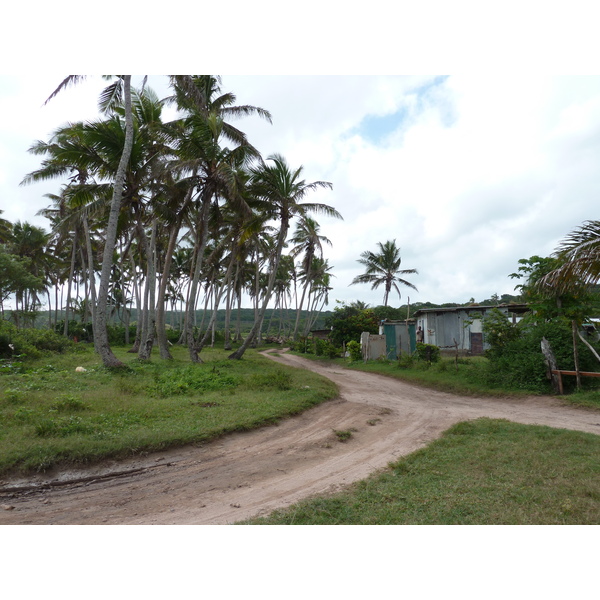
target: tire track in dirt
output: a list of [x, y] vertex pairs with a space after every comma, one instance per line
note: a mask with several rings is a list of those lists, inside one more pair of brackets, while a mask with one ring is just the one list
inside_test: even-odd
[[[4, 482], [0, 488], [0, 524], [228, 524], [283, 508], [312, 495], [333, 492], [382, 468], [398, 458], [426, 445], [456, 422], [483, 417], [502, 418], [521, 423], [546, 425], [600, 434], [600, 412], [566, 406], [557, 398], [498, 399], [463, 397], [418, 387], [387, 377], [325, 365], [292, 355], [269, 353], [270, 358], [283, 364], [312, 370], [334, 381], [340, 388], [340, 397], [275, 425], [244, 433], [233, 434], [208, 444], [175, 449], [138, 458], [108, 462], [79, 471]], [[347, 442], [340, 444], [333, 430], [356, 430]]]

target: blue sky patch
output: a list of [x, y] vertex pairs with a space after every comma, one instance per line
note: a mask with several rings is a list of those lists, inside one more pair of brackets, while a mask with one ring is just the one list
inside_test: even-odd
[[[431, 103], [440, 100], [429, 97], [435, 93], [435, 88], [443, 84], [448, 76], [438, 76], [426, 84], [410, 92], [408, 95], [417, 96], [417, 101], [411, 106], [403, 105], [394, 113], [381, 116], [375, 115], [369, 115], [362, 120], [358, 127], [354, 129], [351, 133], [356, 133], [365, 139], [375, 144], [379, 144], [389, 135], [400, 128], [404, 122], [418, 114], [423, 108]], [[448, 112], [447, 107], [440, 106], [440, 110], [443, 114], [443, 121], [445, 125], [451, 125], [448, 121]]]
[[394, 131], [398, 129], [409, 114], [408, 108], [404, 107], [392, 114], [381, 116], [370, 115], [364, 118], [357, 129], [357, 133], [367, 140], [375, 144], [379, 143], [386, 137]]

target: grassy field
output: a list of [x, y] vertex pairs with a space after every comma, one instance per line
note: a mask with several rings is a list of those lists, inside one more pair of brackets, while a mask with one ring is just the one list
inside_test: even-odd
[[[224, 351], [206, 349], [203, 353], [205, 364], [192, 366], [184, 348], [173, 347], [175, 360], [166, 362], [157, 358], [148, 363], [141, 363], [123, 349], [114, 349], [116, 355], [128, 364], [129, 369], [120, 373], [106, 370], [91, 349], [3, 367], [0, 374], [0, 473], [42, 471], [56, 465], [72, 466], [110, 457], [123, 456], [190, 443], [203, 442], [230, 432], [254, 428], [302, 411], [335, 396], [337, 391], [333, 383], [315, 374], [281, 366], [249, 350], [242, 361], [228, 360]], [[78, 366], [84, 367], [86, 372], [75, 372]]]
[[268, 517], [246, 522], [249, 524], [348, 525], [422, 524], [437, 525], [466, 524], [476, 525], [507, 524], [600, 524], [600, 436], [539, 426], [525, 426], [501, 420], [481, 419], [476, 421], [459, 423], [430, 445], [396, 462], [385, 471], [351, 486], [343, 493], [306, 500]]

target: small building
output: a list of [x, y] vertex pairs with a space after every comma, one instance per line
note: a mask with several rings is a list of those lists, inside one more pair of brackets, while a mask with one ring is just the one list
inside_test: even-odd
[[438, 346], [441, 350], [458, 349], [460, 353], [476, 355], [481, 354], [490, 347], [483, 338], [482, 321], [491, 310], [498, 309], [516, 322], [521, 318], [523, 314], [530, 310], [527, 304], [505, 304], [496, 306], [472, 305], [441, 308], [421, 309], [417, 310], [414, 315], [417, 328], [421, 327], [424, 333], [424, 343]]
[[412, 354], [416, 349], [416, 331], [415, 320], [396, 321], [386, 320], [380, 322], [379, 329], [379, 334], [370, 334], [364, 331], [361, 336], [361, 342], [363, 357], [364, 360], [374, 360], [384, 357], [389, 360], [395, 360], [403, 353], [408, 353]]
[[388, 320], [382, 321], [379, 328], [380, 334], [384, 335], [386, 340], [386, 355], [389, 360], [395, 360], [403, 353], [407, 353], [412, 354], [416, 349], [416, 329], [415, 320], [410, 320], [396, 321]]
[[311, 330], [310, 333], [313, 339], [315, 339], [328, 340], [331, 333], [331, 329], [321, 329], [317, 330]]

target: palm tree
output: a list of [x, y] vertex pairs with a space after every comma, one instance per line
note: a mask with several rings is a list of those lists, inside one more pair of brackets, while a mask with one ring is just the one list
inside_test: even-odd
[[[120, 75], [117, 80], [103, 91], [100, 100], [100, 105], [105, 113], [114, 108], [116, 99], [124, 107], [125, 127], [125, 138], [120, 160], [114, 180], [110, 210], [106, 232], [101, 274], [95, 314], [94, 333], [95, 347], [106, 367], [123, 367], [124, 365], [113, 353], [109, 345], [107, 327], [108, 294], [112, 267], [113, 253], [117, 237], [118, 222], [124, 186], [125, 177], [130, 158], [133, 145], [133, 118], [131, 96], [131, 75]], [[49, 97], [48, 101], [66, 87], [81, 80], [82, 76], [71, 75], [66, 78]]]
[[274, 251], [270, 261], [268, 281], [259, 313], [250, 332], [239, 349], [230, 355], [229, 359], [241, 359], [246, 350], [257, 335], [274, 288], [281, 256], [287, 237], [292, 219], [297, 216], [304, 216], [308, 213], [315, 212], [338, 218], [342, 218], [338, 211], [328, 205], [317, 203], [305, 203], [301, 202], [309, 192], [322, 188], [333, 188], [330, 182], [318, 181], [307, 183], [301, 178], [303, 166], [293, 171], [288, 165], [284, 157], [278, 154], [273, 154], [267, 160], [273, 164], [267, 164], [251, 169], [251, 177], [250, 188], [256, 198], [262, 201], [265, 214], [268, 218], [275, 219], [279, 224], [279, 230]]
[[540, 279], [536, 286], [541, 290], [548, 287], [554, 288], [557, 293], [561, 293], [575, 290], [583, 284], [591, 285], [600, 282], [600, 221], [586, 221], [583, 225], [568, 234], [558, 247], [556, 253], [556, 258], [563, 264]]
[[319, 235], [320, 225], [311, 217], [303, 216], [297, 225], [295, 233], [291, 240], [295, 246], [291, 252], [291, 256], [296, 257], [303, 252], [302, 266], [304, 273], [304, 284], [300, 301], [297, 311], [295, 326], [292, 337], [296, 338], [298, 330], [300, 318], [307, 290], [312, 283], [312, 268], [314, 257], [322, 258], [323, 253], [322, 248], [323, 242], [331, 245], [331, 241], [325, 236]]
[[[308, 306], [309, 313], [305, 324], [303, 336], [307, 336], [315, 324], [324, 306], [328, 305], [329, 299], [329, 292], [332, 288], [330, 286], [332, 274], [330, 273], [331, 267], [326, 259], [315, 257], [314, 259], [310, 286]], [[318, 303], [321, 303], [319, 308]]]
[[390, 291], [393, 287], [401, 297], [400, 290], [398, 284], [404, 285], [416, 290], [418, 289], [411, 283], [399, 277], [399, 275], [414, 274], [418, 274], [417, 269], [400, 269], [401, 261], [400, 250], [396, 245], [396, 240], [392, 240], [384, 243], [378, 242], [379, 252], [375, 253], [368, 250], [362, 253], [358, 262], [366, 267], [365, 273], [354, 278], [350, 285], [362, 283], [371, 283], [371, 289], [377, 289], [382, 283], [385, 287], [384, 300], [384, 306], [387, 306]]

